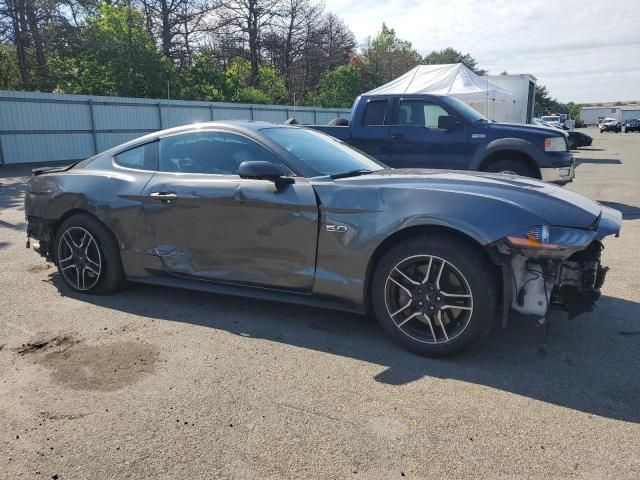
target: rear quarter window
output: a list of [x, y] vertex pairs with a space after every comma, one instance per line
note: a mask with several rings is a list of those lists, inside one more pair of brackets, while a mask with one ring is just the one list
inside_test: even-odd
[[365, 109], [363, 120], [363, 125], [368, 126], [379, 126], [384, 125], [385, 121], [385, 115], [387, 104], [387, 100], [376, 100], [367, 102]]
[[123, 167], [135, 169], [156, 171], [158, 168], [158, 142], [156, 141], [128, 149], [115, 155], [114, 158], [115, 163]]

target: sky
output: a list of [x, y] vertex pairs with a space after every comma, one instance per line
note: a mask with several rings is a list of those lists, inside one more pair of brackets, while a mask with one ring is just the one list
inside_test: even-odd
[[475, 0], [325, 0], [326, 10], [339, 15], [349, 26], [360, 43], [379, 32], [383, 22], [395, 30], [399, 38], [410, 41], [421, 54], [449, 47], [470, 54], [477, 60], [479, 67], [497, 75], [505, 70], [510, 74], [527, 73], [534, 75], [540, 84], [545, 85], [552, 96], [563, 102], [573, 101], [577, 103], [640, 100], [640, 0], [618, 1], [583, 0]]

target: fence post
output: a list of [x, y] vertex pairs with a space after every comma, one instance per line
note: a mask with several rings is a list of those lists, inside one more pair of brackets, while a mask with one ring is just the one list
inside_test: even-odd
[[317, 110], [314, 106], [313, 115], [314, 113], [313, 119], [314, 117], [314, 121], [313, 123], [317, 125]]
[[92, 136], [93, 140], [94, 154], [97, 154], [98, 152], [97, 135], [95, 125], [94, 109], [93, 100], [91, 97], [88, 102], [90, 111], [90, 123]]
[[2, 144], [2, 138], [0, 135], [0, 166], [4, 166], [5, 164], [4, 154]]
[[214, 105], [212, 102], [210, 106], [211, 117], [211, 121], [214, 121]]
[[162, 111], [162, 107], [160, 102], [157, 103], [158, 111], [159, 125], [161, 131], [163, 128], [163, 120]]
[[250, 120], [254, 120], [254, 108], [252, 104], [250, 107]]
[[286, 119], [287, 119], [291, 118], [289, 116], [289, 108], [287, 108], [285, 109], [286, 115]]

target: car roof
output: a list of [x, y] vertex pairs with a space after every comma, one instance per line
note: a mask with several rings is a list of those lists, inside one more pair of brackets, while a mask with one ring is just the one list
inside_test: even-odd
[[118, 152], [123, 151], [141, 144], [156, 140], [163, 137], [197, 130], [217, 127], [232, 131], [239, 133], [243, 133], [249, 136], [255, 135], [255, 132], [269, 128], [296, 128], [292, 126], [261, 121], [242, 120], [228, 120], [223, 121], [214, 121], [194, 123], [156, 131], [115, 146], [101, 153], [108, 153], [112, 154]]

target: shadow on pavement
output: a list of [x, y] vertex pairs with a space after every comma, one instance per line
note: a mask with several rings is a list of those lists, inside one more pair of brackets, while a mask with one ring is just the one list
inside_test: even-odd
[[623, 216], [623, 219], [636, 219], [640, 218], [640, 207], [616, 202], [598, 200], [599, 203], [606, 206], [616, 209], [622, 212]]
[[0, 181], [0, 209], [14, 209], [19, 211], [24, 209], [23, 203], [24, 179], [17, 179], [14, 181]]
[[576, 167], [582, 164], [609, 164], [614, 165], [620, 164], [624, 163], [619, 159], [589, 158], [576, 158], [575, 163]]
[[[259, 338], [381, 365], [386, 369], [371, 380], [391, 385], [403, 385], [425, 377], [443, 378], [483, 385], [591, 414], [632, 422], [640, 422], [640, 335], [640, 304], [611, 297], [602, 298], [596, 311], [574, 321], [556, 318], [552, 321], [547, 355], [538, 352], [544, 337], [544, 329], [529, 323], [511, 323], [506, 330], [497, 330], [482, 344], [462, 356], [448, 359], [421, 358], [404, 350], [390, 341], [374, 320], [356, 315], [294, 305], [288, 305], [258, 300], [136, 284], [113, 296], [91, 296], [72, 293], [62, 285], [62, 279], [54, 272], [49, 279], [62, 293], [92, 304], [153, 319], [181, 322], [225, 331], [247, 338]], [[613, 327], [630, 319], [638, 321], [629, 328], [617, 331]]]

